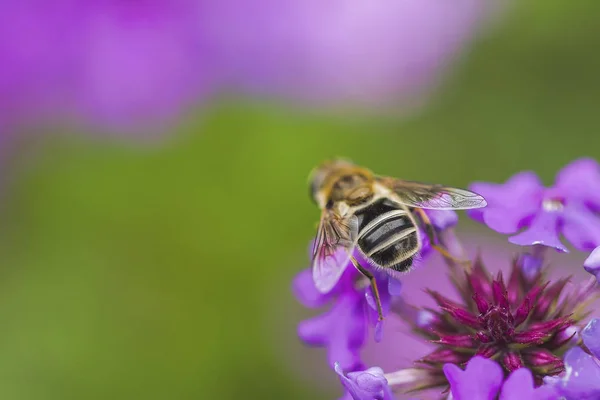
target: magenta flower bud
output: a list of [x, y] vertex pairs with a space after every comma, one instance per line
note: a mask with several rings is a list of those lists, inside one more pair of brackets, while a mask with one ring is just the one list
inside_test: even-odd
[[464, 334], [462, 335], [451, 335], [441, 336], [440, 340], [434, 342], [440, 344], [446, 344], [450, 345], [454, 347], [463, 348], [472, 348], [475, 344], [474, 338], [468, 334]]
[[516, 328], [518, 326], [526, 320], [530, 312], [531, 308], [531, 301], [526, 297], [515, 313], [515, 317], [514, 319]]
[[524, 360], [526, 360], [533, 367], [560, 366], [562, 366], [562, 359], [554, 354], [547, 350], [538, 348], [536, 349], [530, 350], [522, 354]]
[[473, 294], [472, 298], [476, 304], [476, 305], [478, 309], [479, 313], [484, 314], [488, 311], [489, 307], [489, 305], [477, 292]]
[[513, 337], [515, 343], [532, 345], [533, 344], [543, 344], [548, 334], [541, 331], [528, 331], [516, 333]]
[[436, 364], [453, 363], [457, 364], [461, 363], [465, 358], [459, 354], [451, 349], [439, 349], [422, 358], [418, 361], [419, 363], [432, 364]]
[[503, 308], [507, 308], [509, 304], [508, 303], [508, 297], [506, 288], [502, 279], [502, 275], [503, 274], [499, 273], [498, 278], [493, 281], [492, 285], [493, 295], [495, 303], [499, 306]]
[[524, 365], [520, 355], [517, 354], [513, 352], [506, 352], [501, 362], [505, 369], [511, 372], [517, 369], [522, 367]]
[[[587, 285], [576, 289], [574, 294], [564, 295], [566, 279], [562, 279], [553, 284], [543, 281], [545, 275], [542, 270], [528, 277], [523, 273], [519, 262], [513, 262], [508, 286], [500, 273], [494, 279], [486, 269], [481, 259], [477, 259], [472, 268], [466, 274], [464, 281], [453, 280], [464, 303], [457, 303], [437, 292], [427, 291], [439, 306], [438, 314], [439, 322], [435, 329], [429, 331], [415, 330], [440, 347], [419, 361], [427, 365], [430, 377], [443, 360], [462, 366], [473, 356], [495, 359], [499, 362], [506, 375], [524, 368], [528, 369], [536, 385], [540, 385], [544, 377], [561, 373], [565, 369], [560, 357], [573, 332], [569, 328], [577, 324], [585, 313], [580, 308], [594, 292]], [[432, 332], [440, 338], [432, 338]]]

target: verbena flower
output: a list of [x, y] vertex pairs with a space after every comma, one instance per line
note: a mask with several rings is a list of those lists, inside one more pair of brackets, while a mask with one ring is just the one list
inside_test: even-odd
[[545, 382], [552, 387], [562, 396], [568, 399], [587, 400], [591, 400], [600, 399], [600, 319], [592, 319], [581, 333], [585, 347], [591, 354], [578, 347], [569, 350], [564, 357], [566, 372], [560, 377], [551, 377], [545, 378]]
[[[566, 294], [564, 288], [569, 278], [550, 283], [545, 279], [546, 270], [540, 267], [534, 275], [523, 273], [525, 262], [532, 254], [526, 254], [513, 261], [510, 276], [506, 283], [500, 273], [492, 279], [479, 258], [475, 261], [472, 270], [462, 275], [452, 268], [451, 279], [464, 301], [454, 303], [437, 292], [429, 292], [440, 308], [415, 308], [398, 298], [393, 310], [411, 324], [415, 333], [439, 348], [417, 361], [414, 367], [386, 373], [377, 368], [368, 370], [360, 363], [355, 370], [346, 370], [337, 365], [336, 372], [345, 378], [346, 396], [352, 395], [354, 400], [388, 399], [392, 389], [413, 392], [435, 388], [451, 391], [453, 400], [510, 400], [514, 399], [559, 400], [561, 394], [568, 400], [591, 399], [596, 397], [584, 397], [587, 391], [596, 395], [595, 373], [600, 373], [600, 364], [574, 347], [579, 336], [597, 352], [600, 347], [600, 323], [593, 320], [577, 335], [577, 326], [587, 314], [586, 307], [593, 298], [597, 286], [591, 281]], [[569, 371], [579, 371], [576, 377], [569, 378]], [[360, 376], [363, 380], [361, 386], [356, 378]], [[357, 392], [356, 385], [366, 389]], [[354, 393], [347, 385], [353, 385]]]
[[[349, 267], [331, 293], [318, 294], [306, 271], [305, 284], [309, 289], [303, 303], [312, 306], [320, 306], [331, 300], [334, 306], [327, 315], [317, 318], [321, 340], [311, 343], [329, 346], [329, 359], [346, 390], [344, 400], [392, 399], [392, 390], [414, 393], [437, 390], [440, 396], [455, 400], [573, 400], [600, 399], [600, 319], [592, 319], [584, 329], [580, 329], [593, 310], [588, 306], [599, 297], [597, 277], [600, 269], [600, 250], [593, 251], [585, 262], [585, 269], [596, 276], [567, 290], [571, 277], [562, 275], [551, 281], [544, 255], [549, 243], [562, 246], [558, 238], [560, 231], [581, 248], [590, 249], [595, 230], [600, 228], [600, 219], [594, 215], [600, 208], [600, 172], [594, 160], [582, 159], [571, 164], [560, 173], [554, 188], [547, 189], [531, 184], [532, 174], [522, 174], [508, 183], [509, 189], [486, 184], [472, 188], [486, 197], [486, 187], [494, 202], [487, 198], [492, 210], [475, 213], [475, 217], [495, 228], [513, 226], [515, 230], [530, 227], [516, 237], [543, 235], [542, 239], [522, 242], [533, 246], [513, 257], [508, 272], [491, 274], [480, 256], [466, 263], [463, 248], [451, 226], [455, 223], [455, 215], [428, 213], [436, 225], [437, 241], [454, 256], [445, 258], [451, 283], [460, 300], [454, 300], [443, 290], [434, 291], [425, 287], [425, 291], [434, 302], [434, 307], [413, 305], [405, 293], [384, 299], [385, 311], [392, 319], [395, 314], [411, 327], [411, 335], [429, 343], [434, 349], [405, 368], [390, 372], [375, 367], [367, 368], [358, 353], [366, 341], [365, 326], [369, 320], [354, 307], [362, 301], [362, 308], [369, 310], [364, 281]], [[310, 343], [313, 337], [300, 332], [301, 338]], [[428, 267], [426, 259], [416, 272]], [[348, 339], [360, 332], [355, 343]], [[518, 210], [521, 205], [530, 211], [524, 213]], [[429, 271], [428, 280], [438, 271]]]
[[565, 252], [566, 248], [560, 240], [559, 235], [563, 234], [576, 249], [584, 251], [589, 251], [600, 245], [600, 218], [597, 214], [600, 210], [600, 168], [596, 160], [584, 158], [573, 162], [560, 171], [553, 187], [545, 188], [533, 172], [522, 172], [513, 176], [505, 184], [477, 183], [471, 184], [470, 189], [482, 195], [489, 202], [486, 208], [468, 211], [468, 215], [498, 232], [505, 234], [516, 234], [508, 238], [510, 242], [521, 245], [541, 244]]
[[[306, 307], [317, 308], [331, 302], [332, 306], [326, 313], [300, 323], [298, 327], [298, 335], [306, 344], [327, 348], [329, 363], [333, 367], [336, 362], [340, 364], [342, 369], [346, 371], [353, 371], [361, 365], [360, 351], [366, 342], [369, 326], [374, 327], [376, 339], [379, 339], [382, 333], [371, 291], [368, 281], [350, 264], [332, 291], [326, 294], [320, 293], [315, 286], [310, 269], [304, 270], [295, 278], [293, 286], [295, 297]], [[384, 315], [389, 312], [391, 296], [399, 295], [401, 283], [380, 273], [376, 277]]]
[[509, 278], [505, 280], [500, 272], [493, 278], [484, 266], [481, 258], [477, 258], [469, 271], [463, 276], [453, 274], [453, 283], [462, 298], [461, 302], [453, 302], [439, 292], [428, 291], [439, 307], [425, 310], [430, 316], [426, 324], [417, 318], [423, 311], [417, 312], [415, 317], [409, 318], [415, 333], [438, 345], [437, 349], [416, 362], [422, 369], [429, 372], [430, 376], [423, 384], [416, 382], [415, 388], [422, 388], [447, 385], [447, 381], [440, 370], [445, 363], [464, 365], [476, 355], [497, 360], [506, 375], [524, 366], [532, 372], [536, 384], [540, 385], [544, 376], [560, 374], [565, 368], [561, 358], [564, 346], [570, 342], [573, 333], [568, 329], [577, 324], [586, 316], [585, 307], [589, 299], [590, 290], [587, 286], [576, 292], [565, 295], [564, 288], [569, 279], [565, 278], [553, 283], [547, 281], [543, 270], [538, 271], [532, 278], [523, 273], [522, 258], [514, 260]]
[[453, 364], [446, 364], [443, 369], [450, 386], [453, 400], [487, 400], [491, 399], [510, 400], [524, 399], [531, 400], [559, 400], [554, 388], [546, 386], [535, 387], [531, 371], [526, 368], [519, 368], [515, 370], [505, 379], [505, 373], [500, 365], [491, 359], [475, 355], [466, 365], [464, 370]]

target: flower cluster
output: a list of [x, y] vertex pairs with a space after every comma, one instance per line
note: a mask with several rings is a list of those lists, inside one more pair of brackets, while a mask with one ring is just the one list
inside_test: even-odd
[[[359, 353], [367, 341], [368, 324], [376, 327], [376, 340], [381, 334], [382, 326], [378, 325], [369, 287], [353, 268], [348, 267], [340, 281], [330, 293], [317, 293], [308, 271], [303, 271], [295, 281], [295, 294], [305, 306], [320, 307], [331, 301], [333, 307], [325, 314], [300, 324], [299, 336], [307, 344], [327, 347], [330, 362], [345, 390], [344, 400], [393, 400], [396, 390], [417, 395], [424, 391], [436, 391], [440, 397], [458, 400], [484, 399], [583, 400], [600, 399], [600, 320], [590, 304], [600, 297], [597, 279], [600, 275], [600, 208], [600, 167], [592, 159], [580, 159], [561, 170], [554, 187], [545, 190], [532, 173], [519, 173], [504, 185], [477, 183], [470, 188], [486, 198], [489, 207], [468, 212], [471, 217], [502, 233], [516, 234], [509, 241], [525, 246], [510, 262], [509, 274], [493, 273], [485, 266], [485, 251], [467, 263], [458, 261], [466, 257], [453, 228], [456, 220], [449, 224], [440, 223], [447, 212], [427, 212], [438, 221], [435, 227], [442, 246], [454, 255], [445, 258], [450, 280], [461, 300], [453, 301], [450, 294], [423, 288], [435, 302], [435, 307], [423, 307], [403, 297], [399, 282], [380, 271], [375, 271], [386, 317], [398, 316], [410, 326], [413, 335], [434, 346], [430, 353], [414, 361], [411, 367], [385, 373], [380, 367], [366, 367]], [[545, 256], [547, 247], [567, 252], [559, 238], [562, 233], [577, 250], [591, 251], [583, 267], [593, 275], [586, 281], [575, 283], [565, 274], [551, 280]], [[427, 259], [418, 267], [428, 269]]]
[[600, 218], [597, 214], [600, 210], [600, 167], [595, 160], [585, 158], [576, 161], [565, 167], [557, 176], [554, 186], [547, 188], [543, 187], [538, 177], [532, 172], [521, 172], [512, 177], [505, 184], [473, 183], [470, 188], [485, 197], [488, 203], [486, 208], [468, 211], [471, 217], [498, 232], [506, 234], [513, 234], [523, 230], [509, 239], [512, 243], [525, 246], [539, 244], [551, 247], [563, 252], [568, 251], [558, 236], [562, 233], [576, 249], [584, 251], [589, 251], [600, 245]]
[[[571, 342], [575, 334], [577, 325], [587, 316], [586, 307], [590, 299], [590, 293], [595, 286], [592, 281], [570, 294], [563, 293], [568, 278], [551, 283], [545, 277], [544, 269], [525, 273], [530, 265], [530, 253], [513, 261], [510, 277], [505, 281], [501, 273], [492, 279], [480, 258], [476, 259], [472, 266], [464, 275], [454, 274], [453, 282], [462, 299], [461, 303], [453, 302], [438, 292], [428, 291], [439, 307], [435, 309], [422, 310], [402, 304], [398, 308], [399, 314], [413, 326], [414, 333], [437, 345], [436, 350], [416, 361], [417, 369], [422, 371], [421, 378], [413, 382], [413, 388], [420, 389], [448, 385], [448, 370], [455, 371], [448, 364], [465, 365], [476, 356], [496, 360], [505, 376], [521, 368], [526, 368], [536, 385], [540, 385], [545, 377], [559, 374], [565, 370], [562, 356], [565, 346]], [[428, 318], [422, 318], [425, 312]]]

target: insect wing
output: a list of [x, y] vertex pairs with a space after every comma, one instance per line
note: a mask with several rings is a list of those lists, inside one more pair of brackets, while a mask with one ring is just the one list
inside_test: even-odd
[[460, 210], [486, 207], [487, 203], [483, 197], [471, 191], [435, 184], [429, 184], [392, 178], [380, 178], [379, 181], [385, 186], [394, 191], [401, 203], [411, 207], [426, 209], [451, 210]]
[[358, 219], [354, 216], [344, 218], [336, 216], [332, 211], [324, 211], [321, 219], [316, 238], [313, 251], [313, 259], [312, 264], [313, 278], [316, 288], [322, 293], [328, 293], [336, 285], [350, 260], [351, 255], [357, 240], [358, 232]]

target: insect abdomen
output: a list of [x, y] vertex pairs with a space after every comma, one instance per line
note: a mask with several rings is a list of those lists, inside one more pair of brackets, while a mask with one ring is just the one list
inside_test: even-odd
[[358, 245], [361, 251], [373, 262], [382, 268], [391, 268], [398, 271], [406, 271], [412, 266], [412, 258], [419, 249], [419, 239], [416, 227], [407, 210], [387, 199], [383, 199], [375, 202], [355, 213], [358, 219], [359, 227]]

